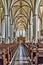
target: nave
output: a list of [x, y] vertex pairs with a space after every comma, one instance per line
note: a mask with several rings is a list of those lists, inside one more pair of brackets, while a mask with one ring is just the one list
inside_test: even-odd
[[[26, 65], [33, 65], [31, 64], [36, 65], [43, 65], [43, 0], [0, 0], [0, 65], [20, 65], [18, 64], [23, 65], [25, 64]], [[23, 44], [20, 44], [21, 43]]]
[[24, 48], [23, 44], [20, 44], [17, 50], [16, 55], [14, 55], [13, 59], [9, 65], [25, 65], [23, 64], [27, 65], [31, 65], [31, 63], [29, 59], [29, 52], [26, 52], [28, 51]]

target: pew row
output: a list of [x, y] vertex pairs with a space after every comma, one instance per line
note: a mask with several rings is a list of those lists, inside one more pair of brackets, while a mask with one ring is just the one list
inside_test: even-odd
[[23, 44], [28, 52], [29, 52], [30, 58], [33, 63], [33, 64], [38, 65], [39, 64], [43, 64], [43, 43], [32, 44], [30, 43], [26, 43], [24, 44]]
[[6, 44], [1, 43], [0, 46], [0, 65], [8, 65], [12, 58], [14, 53], [15, 53], [16, 50], [18, 46], [18, 43]]

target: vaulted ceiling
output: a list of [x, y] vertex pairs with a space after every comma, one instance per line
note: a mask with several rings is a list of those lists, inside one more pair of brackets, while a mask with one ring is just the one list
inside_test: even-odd
[[[11, 0], [11, 7], [10, 8], [12, 12], [12, 16], [14, 20], [13, 20], [15, 23], [15, 25], [17, 29], [22, 27], [23, 29], [23, 27], [26, 28], [28, 23], [30, 20], [31, 14], [31, 10], [34, 12], [36, 1], [37, 0]], [[43, 9], [43, 0], [40, 1], [39, 10], [39, 14], [38, 14], [40, 19], [42, 19], [43, 15], [42, 16], [43, 11], [42, 13]]]
[[31, 11], [32, 9], [32, 12], [34, 8], [34, 4], [35, 0], [13, 0], [11, 1], [11, 5], [10, 9], [12, 13], [13, 21], [16, 23], [14, 23], [17, 29], [20, 28], [21, 29], [22, 28], [26, 28], [29, 21], [30, 21]]
[[[36, 0], [6, 0], [9, 8], [10, 8], [11, 14], [14, 24], [17, 30], [18, 28], [22, 29], [20, 28], [26, 28], [28, 23], [30, 20], [31, 14], [31, 10], [34, 11]], [[41, 0], [39, 8], [39, 14], [38, 14], [40, 19], [42, 19], [43, 15], [42, 16], [43, 6], [43, 0]], [[2, 1], [3, 0], [0, 0], [0, 16], [3, 15], [4, 15], [5, 11], [4, 12], [4, 7]], [[1, 11], [2, 9], [2, 13]]]

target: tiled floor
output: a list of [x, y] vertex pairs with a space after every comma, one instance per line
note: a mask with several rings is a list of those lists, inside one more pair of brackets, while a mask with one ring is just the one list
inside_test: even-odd
[[14, 59], [12, 64], [10, 65], [31, 65], [30, 61], [29, 60], [29, 55], [27, 51], [25, 50], [24, 46], [20, 44], [17, 52], [16, 58]]

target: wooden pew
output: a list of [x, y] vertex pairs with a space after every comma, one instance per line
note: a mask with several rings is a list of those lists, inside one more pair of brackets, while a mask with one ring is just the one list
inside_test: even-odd
[[3, 65], [5, 65], [9, 64], [9, 63], [11, 60], [13, 56], [13, 55], [15, 52], [18, 46], [18, 43], [6, 44], [2, 44], [4, 43], [0, 44], [0, 54], [2, 57], [3, 61]]
[[[25, 43], [24, 45], [26, 49], [27, 49], [30, 54], [30, 57], [31, 61], [34, 61], [35, 65], [38, 65], [39, 61], [39, 58], [43, 58], [43, 43], [38, 43], [34, 45], [35, 44]], [[42, 60], [42, 62], [43, 62], [43, 61]]]

